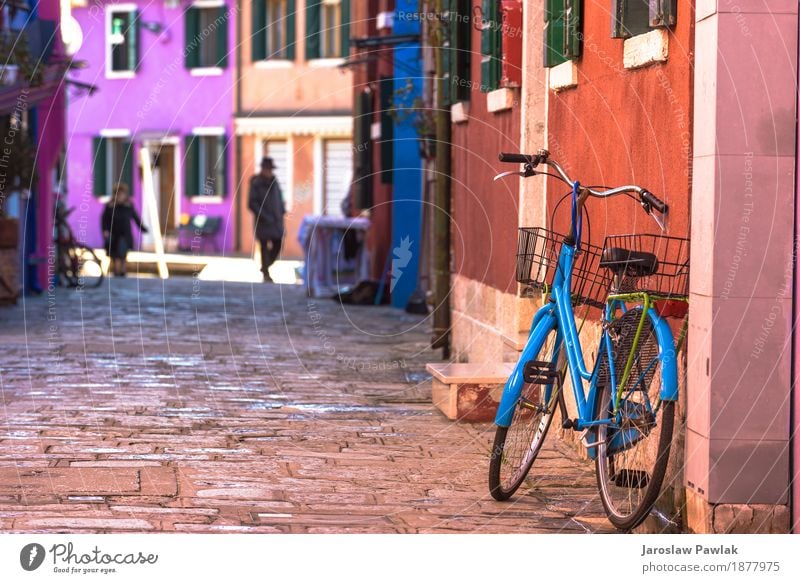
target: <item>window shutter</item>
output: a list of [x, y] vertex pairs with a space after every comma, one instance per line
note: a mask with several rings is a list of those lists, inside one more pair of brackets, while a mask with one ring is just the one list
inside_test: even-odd
[[498, 88], [499, 83], [501, 56], [500, 48], [502, 36], [500, 30], [498, 0], [483, 0], [483, 29], [481, 35], [481, 92], [488, 92]]
[[193, 7], [186, 10], [184, 15], [185, 25], [185, 44], [184, 48], [185, 60], [185, 66], [190, 69], [199, 67], [200, 62], [199, 37], [199, 10]]
[[320, 40], [321, 14], [321, 0], [307, 0], [306, 5], [306, 60], [308, 60], [320, 58], [321, 53]]
[[107, 142], [106, 138], [96, 136], [93, 140], [93, 194], [96, 196], [104, 196], [109, 194], [107, 186]]
[[[119, 182], [123, 183], [127, 185], [130, 193], [133, 194], [133, 170], [134, 156], [133, 143], [129, 141], [122, 141], [120, 145], [123, 153], [123, 160]], [[115, 182], [118, 177], [114, 177]]]
[[564, 18], [565, 26], [564, 33], [565, 37], [564, 50], [564, 55], [566, 59], [574, 59], [580, 57], [581, 47], [582, 17], [582, 0], [566, 0]]
[[221, 197], [224, 197], [227, 193], [227, 136], [223, 134], [217, 138], [217, 156], [216, 167], [216, 194]]
[[372, 185], [372, 146], [370, 129], [372, 120], [372, 94], [365, 89], [358, 96], [355, 102], [354, 120], [355, 148], [355, 163], [353, 188], [355, 193], [354, 198], [356, 209], [368, 209], [373, 206]]
[[285, 40], [286, 38], [286, 46], [285, 55], [288, 60], [294, 61], [295, 57], [296, 31], [296, 5], [295, 0], [287, 0], [286, 9], [287, 13], [285, 22], [286, 28]]
[[198, 144], [195, 136], [189, 136], [184, 137], [184, 192], [186, 197], [192, 197], [199, 194], [199, 167]]
[[341, 19], [342, 19], [340, 31], [341, 37], [341, 56], [345, 58], [349, 56], [350, 50], [350, 25], [351, 15], [350, 0], [341, 0]]
[[645, 33], [649, 31], [650, 11], [651, 5], [650, 0], [612, 0], [612, 25], [611, 38], [626, 38]]
[[380, 82], [380, 120], [381, 132], [380, 155], [381, 171], [380, 178], [382, 184], [391, 184], [393, 181], [393, 151], [394, 137], [393, 135], [394, 125], [390, 110], [392, 106], [393, 88], [393, 78], [389, 77], [381, 77]]
[[471, 74], [470, 70], [471, 40], [471, 9], [470, 0], [450, 0], [450, 58], [449, 62], [450, 78], [450, 102], [469, 101], [470, 97]]
[[522, 37], [521, 33], [523, 26], [522, 4], [520, 0], [502, 0], [501, 7], [501, 27], [498, 35], [500, 44], [499, 50], [502, 54], [500, 85], [504, 87], [522, 87]]
[[251, 37], [251, 53], [252, 61], [260, 61], [267, 58], [267, 33], [266, 10], [266, 0], [253, 0], [252, 7], [252, 18], [251, 22], [252, 26]]
[[668, 27], [676, 24], [677, 12], [677, 0], [649, 0], [649, 25], [652, 27]]
[[229, 22], [227, 14], [228, 10], [228, 6], [222, 6], [218, 8], [216, 21], [217, 25], [216, 31], [217, 47], [216, 45], [217, 61], [216, 66], [223, 69], [227, 67], [228, 51], [228, 30]]
[[130, 14], [130, 19], [128, 45], [128, 70], [134, 71], [138, 70], [140, 49], [140, 14], [138, 10], [133, 10]]
[[566, 60], [563, 54], [562, 49], [564, 42], [564, 0], [545, 0], [545, 4], [544, 17], [545, 21], [544, 28], [544, 47], [543, 54], [545, 67], [551, 67], [560, 64]]

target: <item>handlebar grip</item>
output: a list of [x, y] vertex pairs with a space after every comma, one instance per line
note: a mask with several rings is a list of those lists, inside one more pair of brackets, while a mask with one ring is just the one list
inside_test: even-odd
[[649, 191], [645, 190], [641, 192], [641, 200], [663, 214], [667, 213], [668, 206]]
[[521, 154], [515, 153], [499, 153], [499, 161], [501, 162], [523, 164], [529, 164], [538, 165], [538, 156], [534, 155]]

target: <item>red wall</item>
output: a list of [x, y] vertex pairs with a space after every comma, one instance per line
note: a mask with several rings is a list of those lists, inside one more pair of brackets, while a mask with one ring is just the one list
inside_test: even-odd
[[[520, 109], [518, 97], [512, 110], [490, 114], [486, 108], [486, 94], [480, 92], [480, 31], [473, 27], [471, 38], [471, 78], [473, 85], [469, 107], [469, 122], [452, 125], [452, 214], [453, 267], [454, 272], [489, 285], [505, 292], [516, 292], [514, 271], [519, 208], [518, 181], [513, 178], [495, 184], [492, 179], [500, 171], [512, 168], [499, 165], [498, 156], [500, 151], [518, 152], [520, 137]], [[479, 7], [481, 2], [477, 0], [472, 4]]]
[[[678, 2], [678, 23], [670, 32], [668, 62], [634, 70], [623, 68], [623, 39], [611, 39], [607, 0], [592, 0], [584, 3], [584, 34], [583, 53], [578, 62], [578, 87], [550, 94], [548, 123], [550, 153], [568, 169], [571, 176], [586, 185], [616, 186], [633, 183], [647, 188], [670, 205], [669, 235], [688, 236], [691, 172], [693, 8], [689, 2]], [[601, 245], [604, 234], [659, 232], [655, 222], [626, 196], [607, 201], [589, 200], [592, 241]], [[568, 188], [554, 179], [548, 179], [548, 203], [551, 208]], [[569, 205], [565, 201], [556, 218], [557, 229], [565, 231], [569, 219]]]

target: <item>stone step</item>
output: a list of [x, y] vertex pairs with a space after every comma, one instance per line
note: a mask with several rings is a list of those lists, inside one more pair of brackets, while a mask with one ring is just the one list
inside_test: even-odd
[[496, 412], [505, 382], [513, 370], [515, 363], [429, 363], [425, 367], [432, 376], [432, 399], [434, 404], [448, 419], [472, 422], [483, 422], [493, 420]]

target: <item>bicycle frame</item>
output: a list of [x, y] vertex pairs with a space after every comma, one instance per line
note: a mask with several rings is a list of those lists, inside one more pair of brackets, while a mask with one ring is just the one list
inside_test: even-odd
[[[571, 298], [571, 279], [576, 250], [575, 246], [564, 242], [561, 246], [556, 272], [548, 301], [534, 315], [530, 335], [517, 363], [504, 388], [495, 421], [498, 426], [509, 427], [524, 384], [523, 372], [525, 364], [536, 357], [549, 334], [556, 328], [556, 350], [553, 355], [554, 363], [560, 349], [565, 349], [578, 414], [571, 427], [577, 430], [586, 430], [600, 425], [612, 423], [612, 419], [595, 419], [600, 388], [598, 382], [600, 351], [604, 351], [609, 365], [609, 378], [620, 391], [623, 385], [617, 383], [617, 373], [614, 369], [611, 340], [607, 330], [603, 331], [598, 349], [598, 357], [591, 372], [587, 369], [576, 325]], [[678, 396], [676, 352], [672, 333], [668, 324], [650, 305], [650, 300], [645, 294], [643, 310], [652, 323], [658, 346], [658, 353], [661, 365], [661, 381], [660, 400], [665, 401], [676, 401]], [[626, 310], [624, 301], [633, 299], [637, 294], [629, 295], [611, 295], [605, 309], [605, 319], [610, 320], [618, 309]], [[552, 398], [552, 384], [545, 388], [545, 402], [555, 407], [555, 402]], [[630, 369], [630, 363], [622, 378], [625, 382]], [[590, 456], [594, 458], [594, 447], [589, 447]], [[589, 381], [588, 394], [583, 384]]]

